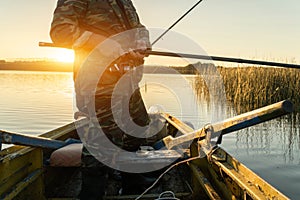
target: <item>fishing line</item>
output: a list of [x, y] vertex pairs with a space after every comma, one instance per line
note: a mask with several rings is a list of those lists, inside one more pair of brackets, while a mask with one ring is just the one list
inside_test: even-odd
[[188, 14], [204, 0], [200, 0], [194, 5], [176, 21], [165, 31], [151, 44], [152, 46], [156, 43], [168, 32], [178, 23]]
[[[135, 200], [139, 200], [141, 198], [157, 184], [162, 177], [172, 169], [177, 166], [184, 163], [190, 164], [188, 163], [190, 162], [197, 159], [201, 158], [201, 157], [200, 153], [198, 156], [189, 158], [186, 159], [176, 163], [172, 165], [168, 168], [161, 174], [160, 175], [153, 184], [149, 187], [141, 194], [136, 198], [135, 199]], [[198, 144], [197, 147], [199, 153], [201, 148], [200, 146], [199, 143], [200, 138], [199, 137], [197, 144]]]
[[200, 158], [200, 156], [196, 156], [198, 157], [194, 157], [186, 159], [182, 161], [176, 163], [172, 165], [161, 174], [151, 186], [146, 189], [143, 193], [136, 198], [135, 199], [135, 200], [139, 200], [141, 198], [150, 190], [154, 187], [165, 174], [175, 167], [181, 164], [189, 162]]

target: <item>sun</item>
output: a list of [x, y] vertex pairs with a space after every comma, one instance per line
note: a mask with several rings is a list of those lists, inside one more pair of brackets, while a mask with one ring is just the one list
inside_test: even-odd
[[54, 59], [58, 61], [59, 62], [63, 62], [70, 63], [74, 62], [74, 51], [67, 49], [57, 49], [57, 51], [54, 57]]

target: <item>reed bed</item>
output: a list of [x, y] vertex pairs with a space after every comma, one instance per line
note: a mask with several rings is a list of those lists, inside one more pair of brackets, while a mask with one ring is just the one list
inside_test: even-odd
[[[217, 69], [220, 75], [224, 85], [226, 95], [226, 99], [232, 103], [238, 113], [244, 112], [264, 106], [286, 99], [290, 100], [294, 103], [296, 111], [300, 112], [300, 70], [298, 69], [279, 68], [267, 67], [219, 67]], [[205, 82], [201, 75], [199, 75], [195, 82], [195, 89], [199, 97], [209, 99], [209, 92]], [[210, 69], [214, 71], [215, 67], [207, 66], [199, 73], [202, 74], [209, 74]]]

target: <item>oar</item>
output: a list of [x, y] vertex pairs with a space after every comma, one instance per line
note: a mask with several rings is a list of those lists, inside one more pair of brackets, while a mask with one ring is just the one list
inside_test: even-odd
[[65, 141], [56, 140], [42, 137], [25, 134], [15, 133], [0, 130], [0, 151], [1, 149], [2, 143], [9, 144], [13, 144], [27, 146], [37, 147], [53, 149], [57, 149], [73, 143], [78, 143], [82, 142], [80, 140], [72, 139], [68, 139]]
[[[223, 135], [229, 133], [261, 123], [281, 116], [293, 112], [293, 104], [289, 100], [285, 100], [280, 102], [258, 109], [227, 119], [223, 121], [212, 124], [208, 127], [215, 133], [219, 133], [219, 139]], [[207, 126], [198, 130], [182, 135], [178, 137], [174, 138], [172, 136], [168, 136], [157, 142], [154, 146], [155, 149], [160, 149], [165, 146], [167, 149], [171, 149], [176, 146], [188, 141], [192, 141], [193, 139], [200, 138], [205, 138], [206, 134]]]

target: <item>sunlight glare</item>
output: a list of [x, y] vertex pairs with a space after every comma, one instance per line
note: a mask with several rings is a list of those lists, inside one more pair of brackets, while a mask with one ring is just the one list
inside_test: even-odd
[[59, 61], [60, 62], [67, 62], [69, 63], [74, 62], [74, 52], [73, 50], [65, 49], [58, 49], [56, 54], [55, 55], [55, 60]]

